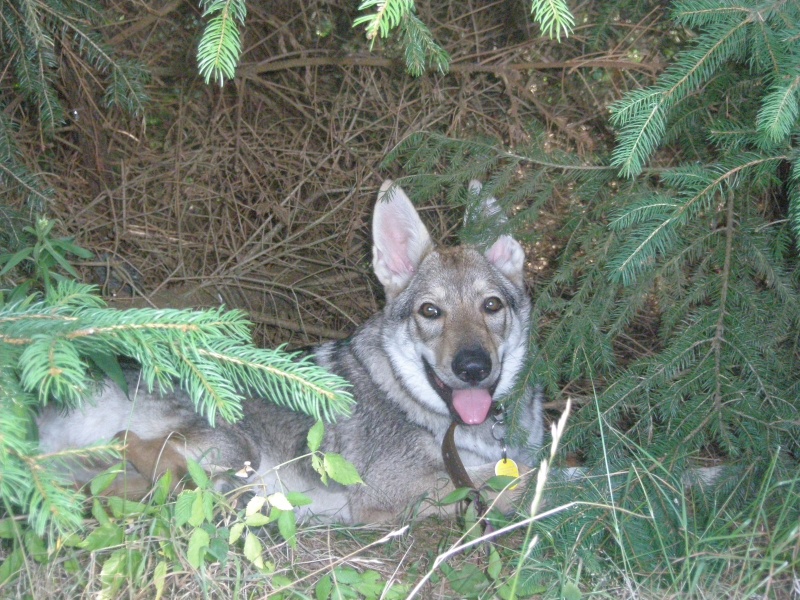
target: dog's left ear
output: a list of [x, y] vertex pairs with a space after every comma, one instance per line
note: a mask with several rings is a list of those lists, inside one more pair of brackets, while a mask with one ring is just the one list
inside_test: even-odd
[[522, 247], [515, 239], [508, 235], [501, 235], [485, 253], [485, 257], [513, 283], [520, 287], [524, 287], [524, 275], [523, 277], [525, 255]]
[[[485, 253], [485, 257], [509, 279], [516, 285], [520, 287], [524, 286], [523, 272], [524, 268], [524, 251], [519, 243], [509, 235], [501, 235]], [[499, 225], [503, 225], [507, 220], [495, 198], [490, 196], [481, 203], [479, 217], [484, 221], [488, 220], [493, 221]], [[469, 182], [469, 191], [476, 196], [480, 194], [483, 185], [475, 179]]]

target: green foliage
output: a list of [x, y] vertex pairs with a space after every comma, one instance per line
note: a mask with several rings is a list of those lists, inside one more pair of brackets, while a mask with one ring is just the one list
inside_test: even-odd
[[[35, 535], [42, 535], [50, 524], [63, 533], [77, 529], [81, 524], [80, 497], [63, 478], [68, 462], [89, 457], [110, 460], [118, 449], [114, 446], [101, 446], [45, 456], [38, 455], [31, 421], [37, 407], [52, 402], [65, 409], [77, 407], [95, 388], [97, 376], [109, 376], [125, 389], [126, 382], [115, 357], [126, 356], [138, 361], [146, 389], [170, 390], [178, 382], [188, 393], [198, 411], [213, 424], [217, 414], [230, 421], [241, 418], [241, 402], [245, 395], [262, 397], [329, 421], [347, 412], [351, 399], [345, 382], [308, 361], [282, 351], [253, 347], [248, 324], [241, 312], [220, 310], [196, 311], [138, 309], [121, 311], [109, 309], [93, 288], [64, 278], [57, 269], [77, 276], [66, 255], [91, 256], [67, 240], [52, 239], [53, 224], [41, 218], [29, 233], [35, 238], [34, 244], [0, 257], [1, 275], [15, 282], [14, 274], [24, 273], [21, 281], [0, 306], [0, 493], [8, 514], [25, 514]], [[346, 467], [334, 462], [325, 472], [335, 479], [353, 479]], [[45, 296], [25, 295], [36, 283], [45, 289]], [[92, 485], [95, 493], [110, 483], [111, 475]], [[197, 484], [202, 474], [192, 473]], [[284, 517], [285, 527], [294, 526]]]
[[[429, 65], [443, 74], [449, 70], [450, 58], [446, 51], [436, 43], [429, 29], [415, 14], [416, 8], [413, 0], [364, 0], [359, 6], [360, 11], [375, 11], [356, 18], [352, 24], [356, 27], [364, 25], [367, 39], [373, 43], [378, 37], [387, 39], [394, 30], [400, 31], [400, 43], [404, 49], [407, 71], [414, 76], [421, 76]], [[562, 0], [533, 0], [531, 12], [545, 34], [558, 39], [571, 33], [574, 24], [574, 20], [566, 3]]]
[[[400, 44], [403, 49], [408, 73], [419, 77], [430, 67], [442, 73], [448, 73], [450, 64], [450, 56], [435, 40], [429, 28], [417, 15], [414, 0], [364, 0], [359, 6], [359, 11], [366, 12], [354, 20], [353, 27], [363, 26], [368, 40], [373, 44], [376, 39], [388, 37], [397, 30]], [[208, 84], [212, 79], [222, 85], [227, 78], [232, 79], [241, 56], [241, 29], [246, 17], [246, 0], [200, 0], [204, 18], [209, 18], [198, 46], [197, 56], [200, 74]], [[544, 34], [558, 39], [571, 33], [574, 26], [574, 19], [565, 0], [533, 0], [531, 11], [535, 19], [540, 25]]]
[[104, 7], [93, 2], [59, 1], [10, 0], [0, 5], [0, 42], [5, 60], [2, 70], [13, 74], [18, 85], [17, 89], [29, 104], [37, 110], [44, 133], [49, 134], [65, 120], [65, 110], [55, 88], [57, 72], [60, 65], [59, 54], [55, 51], [58, 45], [70, 47], [105, 80], [107, 106], [116, 106], [133, 114], [142, 114], [146, 97], [143, 87], [149, 77], [139, 64], [115, 60], [112, 51], [98, 33], [104, 19]]
[[786, 143], [796, 128], [797, 117], [799, 57], [795, 43], [799, 7], [792, 3], [764, 2], [757, 8], [720, 2], [690, 0], [675, 3], [672, 16], [678, 24], [701, 30], [691, 48], [681, 52], [656, 85], [630, 93], [612, 107], [612, 123], [619, 127], [619, 139], [610, 163], [620, 169], [621, 175], [628, 177], [639, 175], [646, 162], [669, 134], [683, 108], [695, 103], [697, 91], [710, 82], [703, 102], [709, 109], [724, 98], [733, 86], [740, 85], [742, 76], [757, 87], [758, 97], [750, 97], [748, 102], [732, 111], [754, 124], [756, 134], [752, 146], [773, 153]]
[[[692, 592], [700, 576], [720, 577], [729, 572], [731, 556], [747, 562], [749, 590], [767, 567], [737, 546], [755, 542], [752, 530], [726, 538], [722, 526], [749, 519], [754, 505], [770, 506], [760, 524], [782, 541], [790, 534], [785, 522], [799, 510], [795, 491], [783, 506], [784, 483], [794, 491], [800, 451], [798, 421], [800, 299], [797, 240], [800, 229], [800, 152], [797, 148], [800, 8], [796, 3], [768, 2], [753, 7], [709, 0], [676, 3], [672, 15], [680, 26], [697, 28], [697, 34], [654, 85], [630, 92], [614, 105], [612, 121], [618, 130], [617, 143], [606, 164], [586, 165], [564, 152], [544, 152], [544, 136], [532, 125], [532, 145], [508, 151], [487, 140], [455, 141], [431, 133], [411, 136], [388, 158], [413, 174], [401, 183], [420, 198], [443, 194], [456, 205], [473, 201], [462, 191], [471, 177], [488, 181], [482, 194], [495, 194], [508, 209], [521, 207], [508, 222], [486, 234], [486, 227], [468, 228], [464, 238], [480, 245], [505, 230], [533, 244], [539, 239], [530, 226], [555, 190], [569, 190], [570, 207], [563, 212], [556, 239], [562, 250], [552, 273], [534, 287], [532, 362], [526, 381], [543, 382], [555, 399], [567, 389], [581, 405], [565, 434], [564, 449], [582, 458], [589, 473], [549, 498], [551, 505], [580, 499], [590, 507], [546, 522], [539, 533], [568, 565], [579, 560], [590, 577], [603, 573], [607, 563], [592, 557], [600, 555], [626, 573], [660, 573], [681, 593]], [[712, 484], [684, 490], [685, 482], [695, 480], [698, 459], [711, 455], [728, 467]], [[691, 556], [710, 556], [709, 560], [691, 561]]]
[[[797, 113], [775, 106], [776, 88], [759, 81], [781, 82], [782, 97], [800, 71], [783, 72], [792, 60], [760, 61], [767, 52], [782, 58], [798, 54], [789, 34], [800, 25], [798, 6], [775, 3], [747, 13], [704, 1], [700, 7], [681, 2], [674, 11], [680, 22], [704, 25], [691, 49], [681, 53], [656, 86], [629, 94], [616, 104], [614, 119], [622, 131], [610, 163], [620, 165], [618, 156], [638, 162], [632, 174], [662, 141], [685, 161], [628, 182], [617, 182], [607, 166], [584, 166], [566, 153], [542, 153], [543, 139], [534, 129], [532, 145], [509, 152], [484, 141], [455, 141], [431, 134], [417, 134], [404, 141], [389, 158], [416, 175], [402, 184], [425, 198], [444, 192], [455, 204], [469, 202], [463, 190], [469, 178], [487, 179], [484, 194], [495, 194], [506, 207], [525, 205], [502, 228], [524, 237], [554, 189], [571, 189], [576, 210], [567, 211], [560, 232], [563, 250], [553, 275], [535, 289], [533, 316], [536, 344], [530, 379], [543, 381], [554, 394], [566, 386], [597, 393], [602, 422], [613, 424], [626, 434], [603, 446], [595, 433], [599, 419], [591, 404], [579, 413], [565, 444], [592, 463], [625, 464], [635, 452], [626, 439], [683, 469], [691, 457], [708, 452], [745, 462], [763, 460], [765, 449], [781, 448], [790, 455], [797, 452], [798, 326], [800, 319], [796, 258], [788, 220], [774, 214], [775, 196], [788, 191], [791, 215], [797, 214]], [[670, 131], [667, 107], [677, 107], [679, 97], [693, 104], [693, 126]], [[638, 339], [639, 319], [651, 315], [658, 332]], [[652, 138], [648, 153], [636, 153], [628, 141]], [[784, 114], [764, 129], [764, 105]], [[647, 344], [639, 354], [621, 351], [632, 342]], [[758, 46], [755, 34], [746, 30], [757, 22], [765, 48]], [[466, 240], [486, 244], [486, 238], [467, 229]], [[720, 121], [718, 106], [726, 106], [726, 122]], [[652, 115], [660, 116], [663, 127], [653, 127]], [[784, 123], [777, 137], [772, 126]]]
[[204, 18], [210, 18], [206, 26], [198, 46], [197, 56], [199, 72], [207, 84], [212, 79], [222, 85], [226, 79], [233, 79], [241, 53], [240, 27], [244, 25], [246, 14], [246, 4], [244, 0], [200, 0]]
[[[13, 281], [14, 293], [8, 298], [8, 302], [22, 301], [36, 286], [41, 285], [46, 295], [52, 294], [55, 282], [66, 281], [65, 275], [60, 274], [58, 268], [77, 280], [79, 275], [69, 262], [70, 256], [86, 259], [93, 258], [92, 253], [75, 245], [70, 239], [64, 238], [53, 239], [52, 235], [55, 222], [40, 217], [34, 227], [21, 226], [22, 234], [18, 237], [33, 240], [30, 245], [15, 249], [13, 253], [0, 254], [0, 282], [9, 278], [15, 270], [27, 275], [22, 281]], [[19, 231], [18, 227], [11, 227], [10, 231]], [[22, 245], [18, 241], [17, 246]]]
[[571, 34], [574, 26], [574, 19], [565, 0], [532, 0], [532, 7], [531, 11], [535, 20], [539, 23], [544, 34], [551, 38], [555, 38], [560, 41], [562, 36], [567, 37]]
[[92, 0], [9, 0], [0, 3], [0, 71], [4, 77], [11, 77], [15, 85], [7, 87], [14, 95], [7, 97], [0, 95], [0, 184], [14, 190], [36, 212], [42, 211], [52, 191], [21, 159], [14, 138], [17, 125], [3, 109], [21, 97], [32, 114], [37, 115], [42, 138], [51, 138], [56, 128], [64, 124], [66, 117], [63, 91], [59, 88], [60, 70], [73, 70], [77, 64], [83, 71], [75, 76], [87, 76], [86, 81], [98, 81], [103, 90], [103, 105], [109, 109], [115, 108], [136, 116], [143, 114], [147, 98], [145, 87], [149, 80], [149, 74], [140, 63], [118, 59], [100, 34], [107, 18], [107, 12], [102, 3]]

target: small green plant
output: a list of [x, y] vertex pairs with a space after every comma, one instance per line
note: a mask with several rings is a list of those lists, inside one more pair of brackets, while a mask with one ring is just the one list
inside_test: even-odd
[[[67, 280], [67, 276], [77, 280], [80, 276], [69, 261], [71, 256], [81, 259], [89, 259], [93, 257], [92, 253], [78, 246], [70, 238], [54, 238], [52, 234], [57, 222], [39, 217], [33, 227], [27, 226], [22, 229], [23, 236], [31, 239], [33, 243], [12, 253], [0, 254], [0, 282], [15, 272], [22, 275], [22, 281], [12, 281], [13, 293], [4, 301], [11, 303], [20, 301], [30, 294], [36, 287], [41, 286], [46, 296], [52, 294], [55, 283]], [[59, 270], [63, 271], [68, 275], [63, 275]]]

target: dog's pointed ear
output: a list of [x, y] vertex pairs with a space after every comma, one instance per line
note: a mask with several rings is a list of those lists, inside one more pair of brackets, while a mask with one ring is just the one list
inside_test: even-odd
[[[525, 257], [523, 248], [515, 239], [508, 235], [501, 235], [485, 253], [485, 257], [509, 279], [516, 285], [522, 287], [524, 286], [524, 265]], [[492, 223], [495, 227], [501, 228], [509, 221], [495, 197], [488, 197], [481, 202], [477, 208], [477, 215], [468, 213], [465, 217], [465, 221], [472, 219], [480, 219], [482, 223]], [[469, 185], [469, 192], [475, 196], [481, 195], [482, 187], [481, 181], [476, 180], [470, 180]]]
[[501, 235], [485, 253], [485, 257], [510, 280], [516, 285], [520, 287], [524, 287], [524, 267], [525, 257], [523, 248], [515, 239], [508, 235]]
[[388, 298], [393, 297], [405, 288], [425, 254], [430, 251], [433, 245], [429, 233], [420, 219], [413, 205], [403, 190], [389, 179], [381, 185], [373, 217], [373, 267], [376, 275], [384, 287]]

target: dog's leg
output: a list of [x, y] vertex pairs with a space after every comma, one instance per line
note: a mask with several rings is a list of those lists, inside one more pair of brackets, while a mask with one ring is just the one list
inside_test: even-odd
[[179, 449], [184, 445], [181, 435], [173, 433], [161, 438], [145, 440], [132, 431], [120, 431], [114, 439], [125, 444], [123, 458], [136, 470], [127, 469], [103, 494], [108, 495], [117, 495], [130, 499], [140, 500], [147, 495], [156, 481], [169, 471], [172, 475], [170, 492], [192, 486], [184, 480], [188, 470], [185, 454]]

